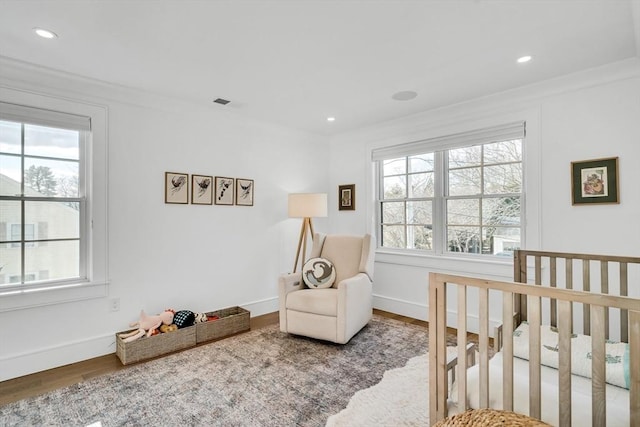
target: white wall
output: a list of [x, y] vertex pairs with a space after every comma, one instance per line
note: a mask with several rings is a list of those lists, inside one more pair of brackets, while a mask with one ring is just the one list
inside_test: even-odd
[[[0, 355], [0, 380], [115, 352], [114, 332], [128, 328], [128, 322], [136, 321], [142, 308], [153, 314], [168, 308], [207, 311], [238, 305], [250, 309], [252, 316], [277, 311], [277, 276], [291, 268], [300, 225], [299, 220], [286, 218], [288, 192], [328, 191], [328, 154], [318, 148], [327, 139], [293, 130], [247, 120], [216, 105], [192, 105], [112, 86], [9, 63], [3, 65], [0, 77], [3, 85], [16, 89], [102, 105], [108, 108], [109, 278], [108, 295], [100, 298], [11, 311], [0, 310]], [[164, 203], [164, 171], [255, 179], [254, 207], [229, 206], [171, 205]], [[109, 312], [110, 298], [120, 298], [120, 311]], [[314, 224], [321, 231], [325, 231], [328, 223], [325, 219]], [[321, 167], [309, 167], [308, 158], [313, 158]]]
[[[374, 232], [374, 207], [371, 154], [373, 148], [409, 142], [521, 119], [527, 120], [527, 136], [525, 152], [527, 225], [526, 248], [535, 249], [636, 256], [640, 255], [640, 225], [640, 192], [637, 185], [640, 180], [640, 169], [637, 165], [640, 154], [640, 61], [634, 59], [535, 85], [385, 123], [333, 138], [331, 142], [330, 174], [332, 187], [354, 182], [358, 191], [358, 209], [354, 212], [340, 212], [330, 218], [331, 231]], [[426, 320], [428, 316], [428, 272], [433, 271], [448, 272], [506, 280], [512, 280], [512, 263], [454, 259], [450, 257], [401, 256], [379, 250], [376, 255], [374, 287], [374, 304], [378, 308]], [[621, 200], [619, 205], [571, 206], [570, 163], [574, 161], [619, 156]], [[492, 315], [494, 325], [498, 322], [498, 313]]]

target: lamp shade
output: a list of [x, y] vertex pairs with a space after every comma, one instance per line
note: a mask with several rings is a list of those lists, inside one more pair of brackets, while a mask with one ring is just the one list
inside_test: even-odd
[[327, 216], [327, 193], [293, 193], [288, 195], [288, 217], [300, 218], [325, 217]]

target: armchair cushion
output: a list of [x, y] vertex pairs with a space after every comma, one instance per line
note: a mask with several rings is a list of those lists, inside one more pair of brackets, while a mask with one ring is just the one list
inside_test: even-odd
[[337, 296], [338, 290], [334, 288], [329, 288], [325, 289], [305, 289], [291, 293], [287, 296], [286, 305], [286, 310], [294, 310], [299, 312], [312, 313], [327, 316], [337, 316]]
[[326, 258], [310, 258], [304, 265], [302, 269], [302, 277], [305, 284], [311, 289], [329, 288], [334, 284], [336, 276], [336, 270], [332, 263]]

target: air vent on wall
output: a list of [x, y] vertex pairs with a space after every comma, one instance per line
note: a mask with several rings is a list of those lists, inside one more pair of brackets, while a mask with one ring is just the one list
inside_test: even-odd
[[218, 98], [213, 101], [215, 103], [217, 103], [223, 105], [230, 103], [230, 101], [225, 99], [219, 98]]

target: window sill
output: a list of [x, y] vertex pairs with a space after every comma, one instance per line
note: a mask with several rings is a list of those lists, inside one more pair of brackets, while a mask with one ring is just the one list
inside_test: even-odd
[[417, 267], [428, 269], [431, 271], [450, 273], [492, 276], [497, 279], [502, 280], [512, 280], [513, 274], [513, 262], [512, 258], [502, 259], [502, 257], [497, 257], [470, 255], [453, 256], [447, 255], [437, 255], [433, 253], [418, 253], [406, 251], [399, 251], [387, 250], [378, 248], [376, 251], [375, 261], [378, 263]]
[[0, 292], [0, 312], [5, 312], [51, 305], [106, 297], [108, 294], [108, 282], [84, 282], [78, 284], [54, 287], [38, 288], [13, 291]]

